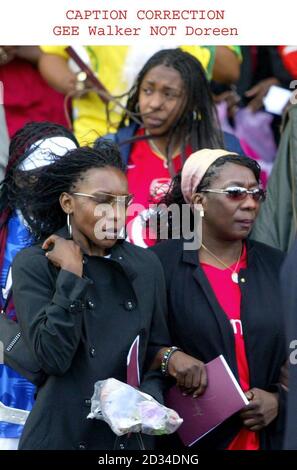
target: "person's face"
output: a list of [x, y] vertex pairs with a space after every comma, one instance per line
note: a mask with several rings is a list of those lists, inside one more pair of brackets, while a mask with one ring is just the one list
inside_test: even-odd
[[[109, 195], [120, 196], [124, 196], [128, 194], [128, 186], [126, 177], [120, 170], [110, 167], [106, 167], [101, 169], [91, 169], [85, 172], [82, 177], [74, 186], [69, 194], [65, 193], [61, 196], [60, 200], [63, 210], [71, 214], [71, 221], [74, 239], [76, 233], [81, 239], [81, 236], [104, 251], [110, 249], [116, 242], [119, 235], [125, 224], [126, 210], [124, 201], [119, 196], [117, 204], [115, 198]], [[72, 194], [81, 192], [85, 196]], [[86, 195], [96, 196], [96, 198], [88, 197]], [[115, 204], [111, 205], [111, 200], [114, 200]]]
[[185, 93], [183, 81], [179, 72], [173, 68], [162, 65], [158, 65], [147, 72], [142, 81], [139, 93], [139, 104], [140, 112], [145, 129], [152, 135], [158, 136], [166, 134], [182, 114], [185, 104]]
[[[198, 193], [203, 196], [201, 201], [204, 208], [204, 218], [203, 223], [206, 227], [208, 233], [218, 238], [226, 240], [236, 240], [246, 238], [250, 232], [257, 216], [261, 202], [253, 200], [252, 195], [248, 194], [244, 200], [233, 200], [225, 194], [207, 193]], [[248, 189], [254, 189], [260, 187], [252, 171], [246, 167], [231, 163], [226, 163], [219, 171], [217, 177], [214, 177], [208, 189], [225, 189], [231, 186], [239, 186]]]

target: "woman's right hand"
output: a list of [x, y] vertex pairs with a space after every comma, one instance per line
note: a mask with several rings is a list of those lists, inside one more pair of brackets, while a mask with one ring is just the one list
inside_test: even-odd
[[272, 85], [279, 85], [279, 80], [274, 77], [269, 77], [271, 78], [267, 78], [260, 81], [250, 89], [249, 90], [245, 92], [245, 96], [252, 99], [248, 103], [247, 107], [251, 109], [254, 113], [261, 109], [263, 105], [263, 98], [265, 97], [269, 90]]
[[56, 235], [52, 235], [43, 242], [42, 248], [45, 250], [51, 250], [45, 254], [50, 261], [57, 267], [68, 271], [82, 278], [83, 268], [83, 255], [81, 249], [78, 244], [71, 240], [66, 240], [63, 238]]
[[192, 393], [194, 398], [201, 395], [205, 392], [207, 385], [207, 376], [206, 369], [204, 363], [193, 357], [181, 351], [175, 351], [169, 359], [168, 366], [167, 370], [169, 375], [175, 378], [178, 386], [182, 389], [184, 393], [188, 394]]

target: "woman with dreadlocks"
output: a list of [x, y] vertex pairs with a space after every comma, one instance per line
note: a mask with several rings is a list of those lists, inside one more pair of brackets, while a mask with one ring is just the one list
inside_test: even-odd
[[[33, 238], [28, 226], [24, 222], [22, 211], [23, 207], [22, 200], [22, 192], [25, 188], [27, 182], [36, 177], [40, 168], [46, 166], [52, 162], [54, 153], [62, 156], [70, 149], [78, 147], [77, 141], [71, 132], [63, 126], [48, 122], [33, 122], [26, 125], [15, 134], [11, 141], [9, 151], [9, 160], [5, 176], [0, 186], [0, 291], [0, 307], [4, 309], [9, 317], [15, 319], [15, 313], [14, 302], [11, 294], [12, 290], [11, 265], [16, 253], [23, 248], [32, 244]], [[32, 406], [35, 387], [10, 368], [1, 363], [0, 368], [0, 400], [7, 406], [29, 410]], [[0, 422], [0, 449], [16, 448], [23, 427], [17, 425]]]
[[154, 243], [154, 234], [146, 229], [146, 223], [153, 212], [148, 207], [149, 203], [155, 203], [168, 187], [171, 178], [180, 170], [183, 163], [191, 152], [205, 147], [214, 148], [225, 145], [231, 151], [241, 151], [239, 143], [233, 136], [221, 133], [209, 85], [203, 68], [199, 61], [190, 54], [179, 49], [170, 49], [157, 52], [144, 65], [128, 95], [127, 110], [122, 117], [117, 134], [104, 137], [111, 138], [119, 144], [123, 160], [126, 166], [129, 188], [134, 196], [134, 202], [140, 205], [139, 210], [128, 215], [127, 228], [130, 241], [144, 247]]
[[[104, 421], [86, 420], [95, 382], [112, 377], [125, 382], [127, 371], [127, 355], [134, 340], [139, 334], [139, 374], [142, 390], [161, 399], [162, 374], [158, 371], [146, 371], [157, 351], [169, 342], [165, 318], [166, 300], [163, 273], [160, 263], [154, 254], [119, 239], [125, 220], [125, 211], [131, 200], [119, 151], [114, 144], [103, 141], [96, 151], [87, 147], [70, 151], [64, 159], [59, 157], [46, 169], [41, 168], [37, 180], [30, 179], [23, 190], [19, 206], [39, 243], [22, 251], [16, 256], [12, 271], [16, 309], [23, 337], [31, 346], [40, 366], [48, 376], [44, 384], [38, 389], [35, 403], [27, 421], [20, 442], [20, 449], [114, 449], [115, 435]], [[126, 444], [130, 448], [140, 448], [132, 435]], [[119, 442], [120, 448], [125, 447], [126, 438]]]

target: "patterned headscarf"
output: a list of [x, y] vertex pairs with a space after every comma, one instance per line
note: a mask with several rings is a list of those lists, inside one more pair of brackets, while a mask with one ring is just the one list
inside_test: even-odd
[[223, 149], [202, 149], [190, 155], [186, 161], [183, 167], [181, 177], [181, 188], [183, 196], [186, 202], [190, 204], [193, 195], [197, 187], [200, 183], [208, 169], [218, 158], [228, 155], [236, 157], [238, 154], [233, 152], [227, 151]]

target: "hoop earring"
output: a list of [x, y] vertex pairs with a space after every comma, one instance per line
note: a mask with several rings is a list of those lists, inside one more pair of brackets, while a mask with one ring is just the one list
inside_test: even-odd
[[69, 239], [72, 239], [73, 232], [72, 231], [72, 227], [70, 219], [70, 215], [71, 214], [67, 213], [67, 226]]
[[127, 237], [126, 226], [123, 226], [119, 233], [118, 239], [123, 240], [125, 240]]

